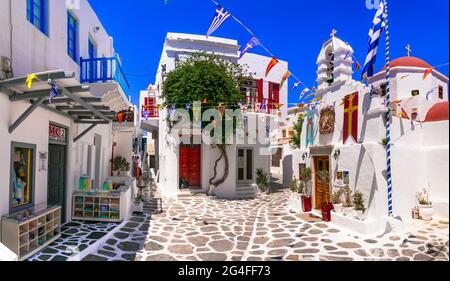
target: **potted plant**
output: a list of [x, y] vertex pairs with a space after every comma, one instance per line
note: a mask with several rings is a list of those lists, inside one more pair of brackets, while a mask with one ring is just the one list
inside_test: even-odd
[[115, 158], [110, 161], [112, 165], [113, 175], [114, 176], [119, 176], [119, 174], [122, 169], [122, 157], [120, 156], [116, 156]]
[[364, 218], [364, 214], [366, 210], [365, 206], [365, 202], [363, 194], [359, 191], [356, 191], [353, 195], [354, 210], [356, 211], [356, 215], [358, 219], [362, 219]]
[[343, 211], [343, 202], [342, 197], [343, 193], [343, 189], [339, 189], [339, 190], [332, 193], [332, 197], [331, 197], [333, 205], [334, 211], [337, 213], [342, 213]]
[[127, 160], [123, 157], [122, 156], [122, 161], [120, 173], [121, 176], [130, 176], [130, 163], [126, 161]]
[[302, 181], [304, 189], [304, 193], [301, 195], [302, 207], [303, 212], [309, 212], [313, 209], [312, 208], [311, 189], [308, 184], [311, 181], [312, 177], [312, 172], [311, 168], [302, 167], [300, 170], [300, 180]]
[[299, 212], [301, 209], [301, 200], [299, 192], [299, 186], [298, 182], [296, 178], [294, 178], [291, 183], [290, 186], [291, 195], [288, 202], [289, 209], [294, 212]]
[[322, 216], [322, 220], [326, 222], [332, 221], [331, 220], [331, 210], [333, 210], [333, 205], [329, 200], [329, 193], [330, 175], [328, 171], [319, 171], [318, 174], [318, 178], [321, 184], [322, 188], [322, 193], [324, 197], [324, 201], [321, 206]]
[[419, 206], [419, 215], [421, 219], [427, 221], [431, 220], [433, 215], [434, 211], [432, 204], [429, 200], [429, 192], [430, 188], [429, 187], [425, 188], [416, 194], [417, 198], [417, 202]]
[[344, 189], [343, 190], [344, 199], [343, 206], [343, 211], [344, 215], [351, 215], [353, 211], [353, 208], [352, 191], [349, 185], [345, 185]]
[[267, 192], [269, 189], [269, 184], [267, 172], [266, 174], [263, 169], [260, 168], [256, 170], [256, 175], [257, 175], [256, 179], [256, 183], [261, 192]]

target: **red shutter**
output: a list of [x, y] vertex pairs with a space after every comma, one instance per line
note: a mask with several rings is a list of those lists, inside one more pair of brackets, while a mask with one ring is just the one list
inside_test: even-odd
[[262, 103], [264, 98], [263, 91], [263, 79], [260, 79], [258, 82], [258, 102], [261, 103]]
[[280, 85], [278, 84], [269, 82], [269, 98], [268, 102], [269, 106], [269, 109], [275, 109], [277, 104], [279, 103], [279, 93]]

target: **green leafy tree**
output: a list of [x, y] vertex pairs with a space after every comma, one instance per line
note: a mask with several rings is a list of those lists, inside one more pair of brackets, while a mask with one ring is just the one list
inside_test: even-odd
[[[180, 62], [175, 70], [169, 73], [163, 83], [163, 92], [162, 97], [164, 100], [163, 107], [168, 108], [175, 104], [177, 108], [184, 108], [187, 103], [191, 104], [197, 101], [207, 101], [206, 104], [202, 104], [202, 113], [211, 108], [218, 108], [221, 104], [225, 105], [227, 110], [219, 120], [212, 118], [206, 121], [202, 121], [202, 128], [208, 127], [214, 121], [216, 126], [222, 126], [222, 133], [218, 136], [210, 133], [212, 146], [220, 149], [220, 155], [214, 164], [214, 176], [208, 181], [214, 188], [224, 183], [228, 176], [229, 172], [229, 161], [227, 153], [227, 141], [232, 133], [233, 137], [236, 131], [236, 127], [238, 122], [236, 116], [229, 116], [229, 109], [234, 110], [239, 109], [238, 104], [244, 100], [244, 95], [240, 90], [244, 79], [251, 76], [244, 67], [221, 58], [217, 56], [204, 53], [197, 53]], [[223, 160], [225, 163], [223, 177], [217, 178], [217, 171], [218, 163]], [[225, 124], [231, 119], [233, 123], [232, 130], [225, 130]], [[191, 107], [189, 114], [192, 120], [193, 112]], [[208, 191], [212, 194], [213, 190]]]
[[300, 114], [298, 117], [297, 123], [296, 121], [293, 126], [294, 132], [294, 134], [291, 141], [291, 146], [295, 149], [299, 149], [301, 146], [301, 136], [303, 128], [303, 123], [305, 119], [305, 115], [304, 114]]

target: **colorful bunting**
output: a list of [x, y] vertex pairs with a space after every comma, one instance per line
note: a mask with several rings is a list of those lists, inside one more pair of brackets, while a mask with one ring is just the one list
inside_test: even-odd
[[299, 97], [299, 100], [301, 100], [306, 93], [310, 91], [310, 89], [309, 88], [305, 88], [301, 93]]
[[357, 61], [356, 60], [355, 71], [358, 72], [361, 66], [359, 62]]
[[208, 101], [206, 97], [202, 102], [202, 104], [208, 104]]
[[123, 112], [119, 112], [118, 114], [117, 112], [117, 117], [119, 124], [122, 124], [123, 122], [124, 113]]
[[422, 80], [425, 80], [430, 73], [432, 73], [432, 72], [434, 68], [432, 67], [431, 67], [427, 69], [426, 70], [424, 73]]
[[358, 140], [358, 109], [359, 103], [358, 92], [354, 93], [355, 94], [347, 95], [344, 99], [344, 125], [343, 140], [344, 144], [345, 144], [349, 136], [352, 136], [355, 142], [359, 141]]
[[253, 48], [254, 48], [260, 45], [260, 44], [259, 40], [255, 37], [252, 37], [248, 43], [246, 44], [245, 48], [241, 50], [240, 54], [240, 58], [242, 58], [245, 53], [246, 53]]
[[266, 70], [265, 77], [267, 77], [270, 72], [279, 62], [275, 57], [272, 57], [272, 58], [268, 65]]
[[51, 105], [52, 100], [57, 96], [58, 92], [58, 85], [57, 87], [56, 83], [52, 82], [51, 84], [51, 88], [49, 98], [49, 102]]
[[287, 71], [284, 76], [283, 76], [280, 84], [280, 88], [282, 88], [287, 79], [293, 74], [289, 71]]
[[28, 74], [27, 77], [26, 81], [26, 85], [28, 89], [31, 89], [32, 87], [33, 80], [38, 80], [38, 78], [36, 74], [34, 73], [30, 73], [32, 74]]
[[294, 83], [293, 87], [292, 87], [290, 92], [292, 93], [301, 83], [301, 81], [297, 81], [299, 82]]
[[211, 25], [207, 33], [207, 37], [214, 33], [231, 15], [230, 13], [225, 10], [222, 6], [218, 5], [217, 5], [214, 17], [213, 18]]

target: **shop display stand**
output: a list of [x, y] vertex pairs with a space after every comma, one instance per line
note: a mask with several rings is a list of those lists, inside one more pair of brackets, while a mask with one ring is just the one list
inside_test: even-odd
[[61, 207], [55, 207], [31, 218], [23, 221], [7, 218], [2, 218], [2, 243], [12, 251], [17, 254], [20, 260], [25, 260], [38, 252], [56, 240], [61, 236]]
[[111, 193], [88, 193], [78, 192], [73, 194], [73, 205], [72, 220], [98, 221], [111, 222], [121, 222], [121, 200], [120, 196], [112, 196]]

